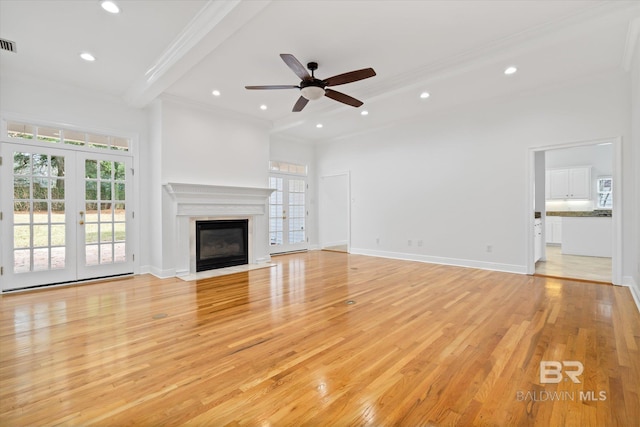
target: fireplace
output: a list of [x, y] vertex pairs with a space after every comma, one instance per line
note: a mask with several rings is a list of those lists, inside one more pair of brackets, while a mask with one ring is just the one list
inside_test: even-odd
[[169, 252], [169, 259], [174, 261], [174, 267], [153, 273], [160, 277], [190, 277], [196, 274], [196, 221], [248, 220], [248, 265], [264, 264], [270, 261], [269, 245], [268, 198], [274, 190], [266, 188], [224, 186], [181, 183], [168, 183], [163, 185], [163, 198], [166, 202], [167, 213], [172, 221], [168, 219], [163, 239], [166, 248], [173, 247], [173, 253]]
[[196, 272], [238, 265], [248, 264], [249, 260], [248, 229], [248, 219], [236, 219], [232, 220], [215, 220], [195, 221], [196, 253]]

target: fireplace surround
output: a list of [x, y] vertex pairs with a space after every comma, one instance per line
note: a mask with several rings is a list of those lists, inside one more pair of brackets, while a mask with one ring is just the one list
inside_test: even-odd
[[165, 272], [165, 275], [188, 276], [197, 272], [196, 257], [196, 222], [201, 221], [247, 220], [248, 260], [249, 265], [261, 264], [270, 262], [268, 235], [268, 198], [274, 190], [269, 188], [241, 187], [179, 183], [168, 183], [163, 185], [166, 203], [165, 205], [169, 228], [165, 229], [165, 245], [173, 249], [174, 270]]

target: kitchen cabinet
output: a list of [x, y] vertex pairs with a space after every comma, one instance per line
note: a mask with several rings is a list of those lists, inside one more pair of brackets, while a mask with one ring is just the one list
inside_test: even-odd
[[612, 235], [613, 233], [611, 217], [562, 217], [562, 247], [561, 252], [565, 254], [586, 256], [607, 257], [612, 257]]
[[549, 183], [547, 199], [590, 199], [591, 195], [591, 167], [575, 167], [577, 168], [555, 169], [549, 170], [547, 175]]
[[534, 220], [534, 240], [535, 244], [534, 246], [535, 250], [534, 251], [535, 255], [534, 262], [536, 262], [541, 259], [542, 253], [542, 221], [539, 217]]
[[562, 217], [556, 216], [547, 216], [545, 220], [545, 240], [547, 244], [561, 245], [562, 241]]

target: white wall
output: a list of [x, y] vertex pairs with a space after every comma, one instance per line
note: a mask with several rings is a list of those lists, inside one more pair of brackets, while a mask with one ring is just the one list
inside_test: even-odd
[[[414, 121], [333, 142], [326, 142], [317, 148], [319, 176], [338, 170], [351, 170], [352, 223], [351, 234], [352, 252], [398, 257], [520, 272], [526, 272], [526, 243], [527, 223], [533, 213], [527, 212], [528, 148], [617, 136], [623, 136], [625, 151], [630, 149], [629, 76], [615, 73], [544, 90], [520, 94], [517, 98], [498, 99], [418, 118]], [[631, 213], [636, 204], [633, 194], [625, 194], [623, 227], [631, 229]], [[630, 274], [631, 261], [625, 256], [624, 273]], [[631, 238], [625, 237], [627, 248]]]
[[267, 123], [259, 124], [253, 121], [223, 115], [226, 113], [163, 99], [162, 118], [162, 182], [174, 182], [251, 187], [266, 187], [268, 182], [269, 139]]

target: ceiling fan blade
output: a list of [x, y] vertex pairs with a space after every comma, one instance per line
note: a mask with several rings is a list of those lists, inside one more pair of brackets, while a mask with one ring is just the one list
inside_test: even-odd
[[367, 68], [338, 75], [325, 79], [326, 86], [334, 86], [349, 83], [368, 78], [372, 77], [376, 75], [375, 71], [371, 68]]
[[345, 94], [331, 89], [325, 89], [325, 96], [342, 103], [356, 107], [360, 107], [363, 103], [363, 102]]
[[295, 85], [265, 85], [261, 86], [245, 86], [245, 89], [254, 90], [262, 90], [281, 89], [288, 89], [299, 88], [299, 86]]
[[308, 99], [307, 99], [302, 96], [300, 96], [300, 97], [295, 104], [292, 110], [294, 112], [299, 112], [305, 107], [308, 102]]
[[306, 69], [293, 55], [289, 54], [280, 54], [280, 56], [290, 69], [302, 80], [311, 80], [312, 78]]

